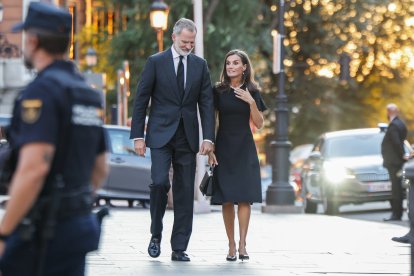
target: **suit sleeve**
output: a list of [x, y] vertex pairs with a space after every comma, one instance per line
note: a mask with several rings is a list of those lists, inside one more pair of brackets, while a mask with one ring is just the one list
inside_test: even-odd
[[203, 133], [203, 138], [214, 142], [215, 135], [214, 134], [215, 125], [214, 114], [214, 100], [213, 93], [209, 71], [206, 63], [204, 60], [203, 67], [203, 78], [202, 82], [200, 95], [198, 100], [198, 104], [200, 113], [201, 122]]
[[141, 79], [138, 84], [134, 102], [133, 112], [131, 124], [131, 130], [130, 139], [139, 138], [144, 138], [145, 122], [146, 112], [151, 95], [153, 90], [155, 79], [155, 66], [154, 62], [151, 57], [147, 61], [142, 73]]

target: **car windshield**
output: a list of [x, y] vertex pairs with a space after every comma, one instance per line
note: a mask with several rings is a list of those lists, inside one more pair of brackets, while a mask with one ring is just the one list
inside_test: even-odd
[[381, 155], [381, 143], [383, 139], [384, 133], [373, 133], [371, 134], [366, 134], [350, 135], [338, 137], [333, 137], [326, 140], [326, 145], [324, 153], [325, 157], [329, 158], [346, 157], [366, 156], [371, 155]]
[[0, 116], [0, 126], [5, 126], [10, 124], [10, 122], [11, 118], [8, 116]]
[[[130, 136], [130, 131], [126, 129], [115, 129], [107, 128], [107, 131], [109, 136], [111, 151], [113, 154], [130, 155], [136, 155], [134, 149], [134, 141], [129, 138]], [[147, 158], [151, 157], [150, 156], [149, 149], [147, 148], [145, 156]]]

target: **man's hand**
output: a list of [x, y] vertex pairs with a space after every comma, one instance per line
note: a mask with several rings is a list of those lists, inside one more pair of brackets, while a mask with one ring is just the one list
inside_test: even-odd
[[207, 155], [209, 153], [214, 151], [214, 146], [211, 142], [207, 141], [203, 141], [203, 143], [201, 145], [199, 153], [201, 155]]
[[210, 152], [208, 155], [208, 163], [210, 166], [214, 166], [218, 165], [218, 163], [215, 155], [214, 152]]
[[146, 152], [146, 145], [144, 140], [142, 139], [138, 139], [134, 141], [134, 148], [136, 153], [140, 156], [144, 157]]
[[[0, 257], [2, 257], [4, 253], [5, 249], [5, 242], [1, 240], [0, 241]], [[1, 272], [0, 274], [1, 276]]]

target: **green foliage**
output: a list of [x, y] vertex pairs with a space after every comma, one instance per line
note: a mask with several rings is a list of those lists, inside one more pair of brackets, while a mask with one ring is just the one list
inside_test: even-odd
[[[411, 107], [414, 101], [411, 96], [412, 82], [406, 79], [413, 71], [408, 58], [414, 37], [413, 28], [407, 25], [406, 20], [414, 16], [414, 10], [411, 0], [394, 0], [395, 6], [390, 7], [391, 1], [382, 0], [340, 0], [336, 1], [318, 0], [291, 0], [286, 2], [285, 24], [286, 28], [286, 85], [285, 89], [291, 109], [289, 131], [289, 138], [294, 145], [313, 142], [321, 132], [348, 128], [365, 127], [374, 127], [380, 121], [385, 121], [385, 106], [390, 100], [401, 106], [403, 117], [414, 130], [414, 112]], [[219, 80], [224, 62], [223, 58], [228, 51], [235, 48], [243, 49], [250, 55], [265, 101], [269, 108], [266, 114], [266, 128], [273, 131], [275, 122], [274, 110], [278, 79], [272, 72], [272, 42], [271, 31], [278, 28], [278, 0], [240, 0], [234, 1], [204, 0], [204, 53], [209, 65], [213, 83]], [[99, 51], [100, 63], [98, 67], [106, 72], [113, 85], [108, 100], [113, 102], [115, 98], [114, 87], [117, 69], [121, 68], [124, 59], [130, 62], [132, 96], [128, 99], [131, 106], [137, 83], [147, 58], [158, 51], [155, 31], [150, 27], [149, 12], [150, 0], [104, 0], [105, 5], [119, 6], [123, 15], [128, 17], [127, 27], [112, 36], [94, 37], [93, 43]], [[191, 0], [164, 0], [170, 7], [168, 30], [164, 34], [164, 48], [170, 48], [172, 27], [175, 21], [182, 17], [193, 18], [193, 6]], [[351, 69], [351, 81], [344, 84], [339, 81], [339, 54], [346, 52], [352, 56]], [[328, 77], [321, 75], [321, 69], [331, 70], [333, 76]]]

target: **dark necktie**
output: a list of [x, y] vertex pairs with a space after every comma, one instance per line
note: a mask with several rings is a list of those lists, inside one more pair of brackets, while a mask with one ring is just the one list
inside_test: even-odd
[[183, 61], [182, 61], [184, 57], [183, 56], [179, 56], [180, 59], [179, 62], [177, 70], [177, 82], [180, 94], [182, 100], [184, 93], [184, 66]]

